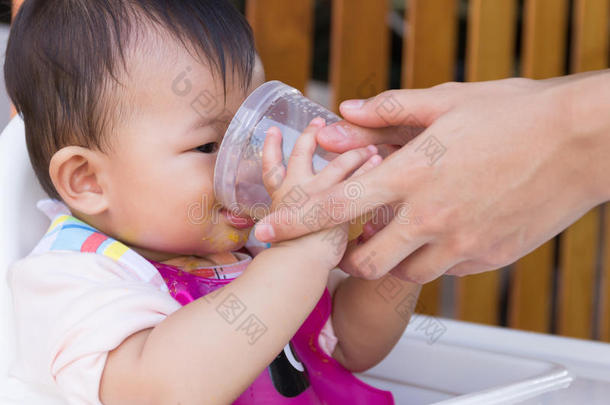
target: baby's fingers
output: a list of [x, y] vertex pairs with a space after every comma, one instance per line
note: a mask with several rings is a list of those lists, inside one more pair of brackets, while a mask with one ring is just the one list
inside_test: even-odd
[[367, 169], [362, 167], [367, 164], [369, 159], [377, 154], [377, 147], [370, 145], [367, 147], [355, 149], [345, 152], [334, 159], [325, 167], [320, 171], [316, 177], [319, 185], [323, 188], [328, 188], [342, 181], [353, 173], [363, 174]]
[[267, 135], [265, 139], [263, 147], [262, 166], [262, 177], [264, 185], [270, 195], [274, 193], [280, 186], [285, 176], [286, 170], [283, 165], [282, 151], [281, 147], [282, 141], [281, 131], [276, 127], [272, 127], [267, 130]]
[[313, 119], [298, 138], [291, 152], [287, 165], [287, 175], [292, 179], [297, 179], [301, 181], [310, 177], [313, 175], [312, 160], [317, 145], [316, 136], [319, 129], [325, 126], [325, 122], [323, 118], [318, 117]]
[[353, 173], [350, 177], [356, 177], [364, 174], [373, 168], [379, 165], [383, 160], [383, 158], [378, 154], [373, 154], [368, 160]]

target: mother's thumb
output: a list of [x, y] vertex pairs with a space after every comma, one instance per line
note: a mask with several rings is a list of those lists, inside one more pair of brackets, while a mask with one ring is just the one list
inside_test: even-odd
[[346, 120], [358, 125], [371, 128], [392, 126], [427, 127], [439, 116], [452, 107], [448, 97], [439, 97], [439, 91], [435, 89], [402, 89], [400, 90], [391, 90], [383, 92], [374, 97], [364, 100], [347, 100], [341, 103], [340, 112]]

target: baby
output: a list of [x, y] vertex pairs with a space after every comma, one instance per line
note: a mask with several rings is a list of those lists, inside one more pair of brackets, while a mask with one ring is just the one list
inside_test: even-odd
[[[255, 53], [251, 31], [243, 16], [226, 0], [26, 0], [13, 23], [6, 54], [5, 77], [9, 94], [24, 120], [30, 161], [44, 190], [53, 198], [38, 204], [54, 221], [32, 253], [12, 266], [7, 276], [14, 303], [18, 343], [17, 360], [11, 371], [14, 376], [63, 397], [71, 404], [304, 404], [337, 403], [392, 403], [392, 395], [359, 382], [350, 372], [364, 371], [384, 359], [403, 333], [420, 287], [387, 275], [375, 281], [343, 276], [336, 267], [347, 246], [347, 224], [270, 246], [252, 258], [245, 249], [254, 221], [218, 206], [213, 193], [213, 171], [218, 149], [232, 115], [250, 92], [264, 81], [263, 67]], [[295, 186], [313, 194], [374, 167], [382, 160], [373, 146], [343, 153], [316, 176], [311, 172], [316, 131], [325, 124], [316, 118], [301, 135], [286, 167], [282, 166], [280, 130], [270, 129], [264, 147], [264, 180], [275, 210]], [[367, 224], [363, 238], [368, 238], [388, 221]]]

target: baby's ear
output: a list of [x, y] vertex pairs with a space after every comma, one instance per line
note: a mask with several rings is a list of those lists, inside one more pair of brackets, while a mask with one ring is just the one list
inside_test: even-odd
[[72, 209], [87, 215], [96, 215], [108, 210], [108, 196], [101, 180], [104, 156], [101, 152], [78, 146], [68, 146], [59, 150], [52, 156], [49, 167], [49, 174], [55, 188], [65, 203]]

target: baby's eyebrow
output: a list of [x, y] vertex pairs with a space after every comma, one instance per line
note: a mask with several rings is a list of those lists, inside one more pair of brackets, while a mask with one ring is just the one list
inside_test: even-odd
[[204, 116], [200, 115], [197, 111], [196, 118], [192, 123], [192, 124], [188, 126], [187, 131], [189, 133], [193, 131], [198, 128], [212, 124], [216, 119], [218, 117], [210, 116]]

